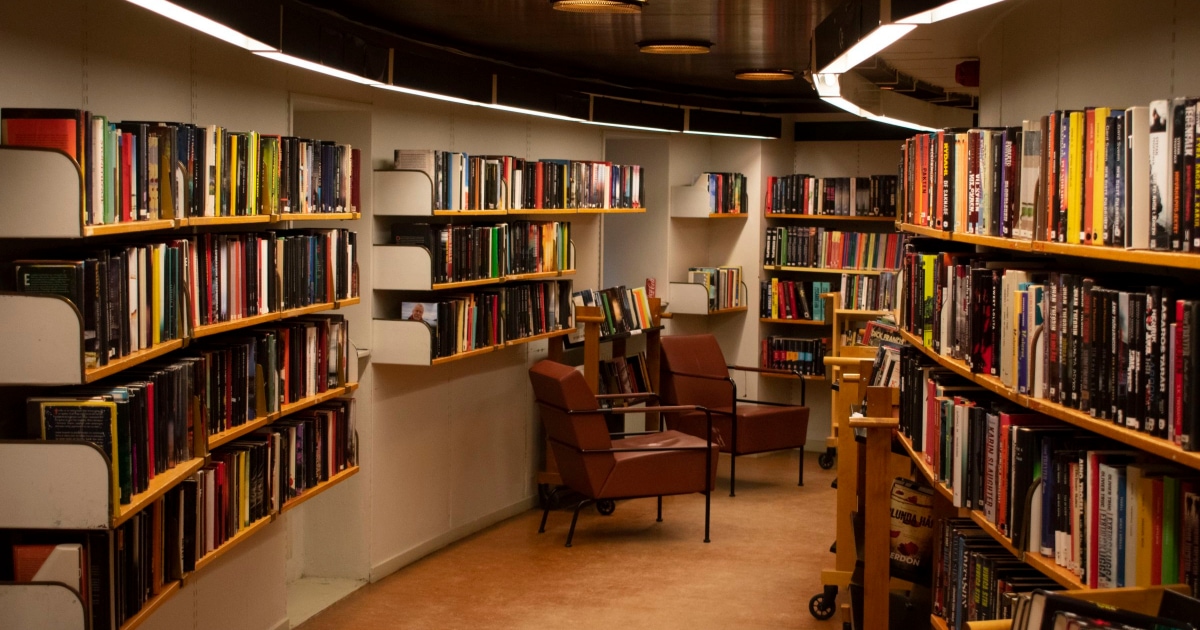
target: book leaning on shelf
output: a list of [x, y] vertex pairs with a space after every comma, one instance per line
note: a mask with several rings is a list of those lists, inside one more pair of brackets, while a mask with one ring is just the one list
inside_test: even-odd
[[425, 247], [430, 253], [434, 283], [445, 283], [505, 277], [509, 275], [574, 270], [574, 253], [570, 245], [571, 226], [570, 222], [542, 222], [516, 221], [491, 225], [432, 225], [425, 223], [399, 223], [392, 226], [393, 241], [396, 245]]
[[740, 173], [702, 173], [699, 178], [705, 181], [709, 195], [709, 214], [744, 214], [748, 205], [746, 179], [745, 175]]
[[82, 110], [4, 108], [0, 112], [0, 144], [55, 149], [64, 152], [80, 166], [83, 179], [83, 213], [85, 225], [102, 225], [160, 219], [305, 213], [354, 212], [359, 203], [358, 151], [345, 144], [250, 132], [233, 132], [215, 125], [131, 121], [118, 123]]
[[745, 305], [746, 296], [744, 295], [742, 279], [742, 268], [738, 266], [727, 266], [725, 267], [691, 267], [688, 271], [688, 283], [704, 285], [708, 293], [708, 307], [710, 311], [740, 307]]
[[915, 348], [901, 349], [901, 427], [938, 482], [951, 491], [953, 505], [974, 510], [1022, 551], [1041, 554], [1079, 578], [1089, 589], [1184, 583], [1196, 593], [1200, 570], [1200, 482], [1195, 473], [1014, 405], [938, 366]]
[[816, 227], [790, 226], [766, 229], [763, 265], [776, 265], [811, 268], [846, 269], [897, 269], [903, 254], [905, 235], [893, 233], [870, 233], [844, 232]]
[[1196, 141], [1197, 98], [1181, 97], [1128, 108], [1090, 107], [1079, 110], [1057, 110], [1013, 127], [945, 130], [919, 135], [905, 142], [902, 165], [904, 222], [948, 231], [1063, 243], [1186, 252], [1200, 250], [1200, 197], [1197, 193], [1195, 166], [1200, 145]]
[[825, 338], [805, 338], [769, 336], [762, 340], [760, 351], [760, 365], [765, 368], [785, 370], [804, 376], [823, 376], [825, 372], [823, 359], [828, 352], [829, 340]]
[[808, 175], [795, 174], [784, 176], [770, 176], [767, 181], [766, 214], [773, 215], [843, 216], [856, 217], [896, 217], [896, 200], [898, 192], [898, 178], [894, 175], [875, 175], [868, 177], [850, 177], [818, 178]]
[[1147, 278], [1107, 274], [1100, 282], [1083, 274], [1046, 271], [1028, 263], [962, 253], [927, 253], [912, 251], [905, 256], [905, 297], [901, 305], [905, 328], [939, 354], [965, 362], [973, 372], [995, 376], [1011, 390], [1082, 411], [1095, 418], [1170, 441], [1188, 451], [1200, 449], [1200, 401], [1196, 400], [1200, 358], [1192, 349], [1200, 329], [1200, 301], [1175, 297], [1187, 288], [1147, 284]]
[[825, 301], [820, 296], [831, 291], [831, 283], [819, 281], [809, 282], [772, 278], [760, 281], [760, 317], [774, 319], [825, 321]]
[[413, 170], [425, 173], [432, 183], [434, 210], [463, 211], [540, 209], [590, 209], [641, 208], [644, 200], [644, 175], [642, 167], [617, 165], [610, 162], [561, 160], [528, 160], [511, 156], [473, 156], [465, 153], [434, 150], [406, 150], [396, 149], [394, 165], [397, 170]]
[[[653, 317], [645, 287], [629, 289], [622, 285], [601, 290], [586, 289], [572, 293], [571, 299], [574, 307], [585, 306], [599, 308], [604, 319], [600, 324], [600, 336], [605, 337], [626, 333], [638, 334], [641, 330], [653, 327]], [[572, 343], [583, 341], [584, 324], [580, 322], [571, 338]]]
[[600, 394], [620, 393], [625, 394], [652, 393], [651, 381], [647, 365], [647, 359], [644, 351], [631, 356], [616, 356], [609, 360], [600, 362]]

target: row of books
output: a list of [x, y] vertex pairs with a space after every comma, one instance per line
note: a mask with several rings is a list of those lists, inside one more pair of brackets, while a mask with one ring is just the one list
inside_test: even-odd
[[[605, 319], [600, 324], [600, 335], [604, 337], [626, 333], [634, 333], [654, 326], [649, 299], [645, 287], [637, 287], [630, 289], [622, 285], [601, 290], [587, 289], [575, 292], [571, 295], [574, 306], [598, 307]], [[581, 324], [572, 338], [572, 342], [583, 341], [583, 328]]]
[[791, 371], [796, 374], [821, 376], [825, 374], [824, 359], [829, 347], [829, 340], [824, 338], [801, 338], [777, 336], [768, 336], [761, 341], [760, 362], [761, 367]]
[[876, 275], [843, 274], [841, 279], [840, 298], [840, 304], [839, 308], [849, 310], [892, 310], [896, 308], [896, 300], [899, 287], [898, 274], [893, 272], [882, 272]]
[[642, 167], [615, 164], [601, 161], [549, 160], [528, 160], [511, 156], [473, 156], [465, 153], [434, 150], [399, 150], [395, 151], [394, 165], [397, 170], [416, 170], [428, 175], [433, 186], [434, 209], [456, 211], [480, 210], [641, 208], [644, 200], [644, 175]]
[[359, 204], [358, 151], [346, 144], [251, 132], [233, 132], [216, 125], [200, 126], [181, 123], [129, 121], [116, 122], [87, 111], [66, 109], [0, 109], [0, 144], [61, 150], [79, 164], [83, 178], [83, 211], [86, 225], [102, 225], [171, 218], [311, 213], [352, 212]]
[[431, 359], [446, 357], [502, 344], [506, 342], [567, 328], [571, 325], [570, 281], [524, 283], [450, 297], [431, 302], [402, 302], [401, 317], [406, 320], [421, 321], [428, 326], [433, 336]]
[[1138, 606], [1143, 612], [1137, 612], [1108, 603], [1098, 603], [1084, 600], [1078, 591], [1057, 593], [1040, 589], [1029, 593], [1023, 593], [1016, 597], [1012, 607], [1012, 630], [1064, 629], [1071, 630], [1089, 630], [1095, 628], [1108, 628], [1170, 630], [1187, 630], [1195, 627], [1196, 620], [1200, 618], [1200, 600], [1165, 589], [1161, 593], [1155, 614], [1146, 614], [1145, 604]]
[[709, 195], [709, 214], [745, 214], [748, 210], [748, 194], [746, 176], [741, 173], [702, 173], [697, 181], [704, 181]]
[[951, 489], [953, 505], [978, 511], [1019, 549], [1044, 555], [1073, 573], [1090, 588], [1184, 583], [1195, 589], [1200, 576], [1200, 482], [1191, 471], [1147, 459], [1141, 453], [1041, 415], [1013, 408], [992, 394], [931, 363], [918, 349], [902, 349], [901, 425], [941, 483]]
[[898, 177], [894, 175], [875, 175], [868, 177], [846, 177], [820, 178], [804, 174], [795, 174], [784, 176], [769, 176], [767, 183], [766, 210], [767, 215], [779, 214], [821, 216], [896, 217], [896, 202], [898, 191]]
[[114, 530], [100, 532], [8, 531], [0, 545], [11, 552], [14, 582], [61, 582], [79, 592], [91, 628], [115, 630], [137, 614], [150, 599], [197, 568], [198, 562], [252, 524], [279, 512], [287, 501], [357, 463], [357, 442], [353, 400], [339, 398], [302, 412], [212, 451], [211, 462]]
[[636, 354], [628, 357], [622, 356], [615, 356], [610, 360], [600, 362], [600, 394], [626, 394], [653, 393], [645, 351]]
[[728, 266], [724, 267], [691, 267], [688, 271], [688, 283], [704, 285], [708, 294], [708, 307], [710, 311], [746, 306], [746, 299], [742, 277], [742, 268], [738, 266]]
[[232, 234], [206, 234], [165, 242], [92, 252], [79, 259], [41, 260], [26, 259], [14, 261], [16, 291], [59, 295], [71, 301], [83, 316], [85, 366], [93, 368], [154, 345], [190, 336], [197, 326], [230, 321], [357, 296], [356, 233], [345, 230], [303, 230]]
[[570, 270], [574, 268], [574, 252], [571, 246], [571, 224], [567, 222], [542, 222], [517, 221], [492, 225], [432, 225], [424, 223], [405, 223], [392, 225], [392, 238], [395, 245], [424, 247], [430, 252], [434, 283], [446, 283], [504, 277], [508, 275]]
[[903, 256], [905, 235], [894, 233], [871, 233], [845, 232], [816, 227], [788, 226], [767, 229], [763, 263], [769, 266], [777, 265], [808, 268], [880, 270], [897, 269]]
[[974, 372], [996, 376], [1012, 390], [1080, 410], [1091, 416], [1174, 442], [1189, 451], [1200, 449], [1200, 406], [1195, 385], [1200, 369], [1200, 358], [1191, 349], [1200, 328], [1200, 301], [1174, 298], [1175, 289], [1168, 286], [1147, 286], [1145, 277], [1108, 276], [1105, 288], [1090, 277], [1069, 273], [1047, 272], [1029, 264], [975, 257], [971, 255], [910, 253], [906, 258], [907, 296], [904, 305], [906, 328], [938, 353], [965, 361]]
[[1200, 198], [1197, 194], [1195, 167], [1199, 146], [1196, 141], [1197, 99], [1182, 97], [1128, 108], [1090, 107], [1079, 110], [1059, 110], [1035, 120], [1025, 120], [1020, 127], [945, 130], [916, 136], [905, 143], [903, 165], [905, 221], [948, 231], [1077, 244], [1177, 251], [1200, 251]]
[[809, 282], [785, 280], [778, 278], [760, 281], [760, 317], [774, 319], [824, 321], [824, 300], [819, 296], [830, 290], [830, 282]]

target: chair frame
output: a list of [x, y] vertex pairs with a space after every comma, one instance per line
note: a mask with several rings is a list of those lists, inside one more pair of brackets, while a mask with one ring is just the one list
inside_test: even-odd
[[[731, 376], [719, 377], [717, 376], [671, 371], [672, 376], [724, 382], [729, 383], [732, 391], [731, 412], [716, 410], [710, 412], [731, 417], [732, 430], [730, 454], [731, 458], [730, 485], [730, 496], [735, 497], [737, 444], [738, 440], [738, 428], [737, 405], [738, 401], [737, 384]], [[797, 376], [801, 384], [801, 406], [805, 406], [806, 394], [806, 382], [803, 375], [797, 370], [792, 370], [730, 365], [725, 365], [728, 370], [773, 374], [788, 374]], [[800, 447], [798, 486], [804, 486], [804, 448]], [[790, 407], [796, 406], [791, 404], [747, 399], [742, 402], [769, 406]], [[711, 435], [711, 414], [709, 430]]]
[[[575, 410], [567, 409], [542, 401], [536, 403], [557, 409], [567, 415], [616, 414], [668, 412], [704, 411], [707, 419], [707, 438], [705, 446], [643, 447], [597, 449], [581, 449], [550, 437], [550, 441], [575, 451], [581, 455], [611, 453], [632, 452], [705, 451], [705, 486], [709, 484], [712, 477], [712, 458], [708, 455], [712, 447], [712, 412], [705, 407], [694, 405], [632, 407], [600, 407], [595, 409]], [[651, 392], [637, 394], [617, 394], [595, 395], [598, 400], [642, 399], [655, 400], [659, 397]], [[590, 498], [578, 503], [575, 507], [565, 546], [571, 548], [579, 512], [583, 507], [597, 500]], [[705, 528], [704, 543], [710, 543], [711, 501], [711, 490], [705, 490]], [[660, 431], [626, 432], [609, 433], [610, 436], [646, 435], [664, 431], [664, 423], [660, 415]], [[550, 509], [548, 503], [544, 508], [538, 534], [544, 533]], [[662, 494], [657, 496], [657, 522], [662, 522]], [[613, 497], [612, 500], [620, 499], [643, 498], [657, 495], [638, 495], [625, 497]]]

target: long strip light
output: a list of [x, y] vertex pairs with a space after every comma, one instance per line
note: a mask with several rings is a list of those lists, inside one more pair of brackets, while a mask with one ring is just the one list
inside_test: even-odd
[[129, 2], [226, 42], [250, 51], [257, 52], [277, 51], [277, 48], [256, 40], [229, 27], [204, 16], [165, 0], [126, 0]]
[[683, 134], [737, 138], [752, 139], [775, 140], [778, 139], [770, 136], [730, 133], [702, 131], [684, 130]]
[[899, 24], [928, 24], [940, 21], [997, 3], [1004, 0], [954, 0], [947, 3], [896, 21]]
[[916, 24], [885, 24], [877, 27], [865, 37], [861, 39], [818, 72], [823, 74], [828, 73], [841, 74], [849, 71], [867, 59], [877, 54], [916, 28]]
[[934, 129], [920, 124], [870, 112], [841, 96], [839, 74], [815, 74], [813, 78], [813, 84], [822, 100], [851, 114], [881, 123], [922, 131], [934, 131]]
[[360, 76], [355, 74], [280, 52], [256, 52], [255, 54], [298, 67], [346, 80], [365, 85], [378, 86], [383, 84], [378, 81]]

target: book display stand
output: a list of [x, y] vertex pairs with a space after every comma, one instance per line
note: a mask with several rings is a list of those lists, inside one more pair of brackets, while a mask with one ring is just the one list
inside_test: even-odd
[[671, 218], [699, 219], [745, 219], [749, 212], [713, 212], [712, 208], [715, 192], [710, 191], [707, 174], [700, 174], [692, 185], [676, 186], [671, 187], [671, 197], [670, 214]]

